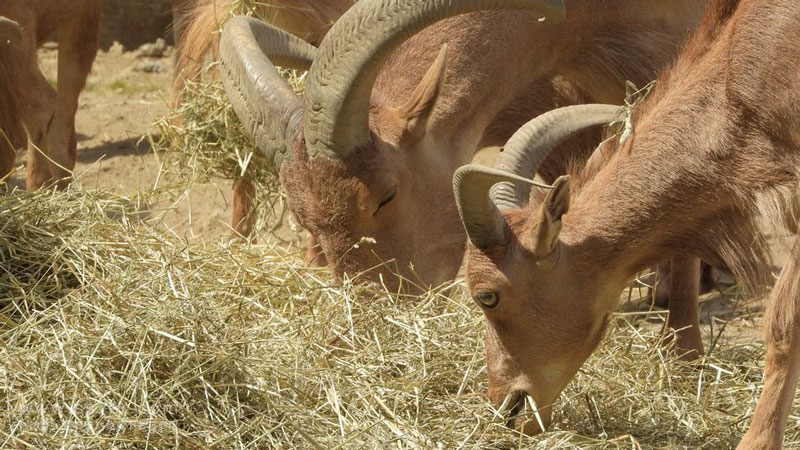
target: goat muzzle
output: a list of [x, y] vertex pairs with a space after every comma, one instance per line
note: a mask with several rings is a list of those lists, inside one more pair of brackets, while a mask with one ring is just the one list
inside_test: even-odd
[[505, 397], [504, 401], [498, 408], [498, 412], [505, 418], [507, 427], [515, 430], [527, 435], [535, 435], [546, 431], [546, 427], [550, 424], [552, 408], [549, 406], [545, 408], [539, 408], [533, 399], [527, 392], [520, 390], [515, 390]]

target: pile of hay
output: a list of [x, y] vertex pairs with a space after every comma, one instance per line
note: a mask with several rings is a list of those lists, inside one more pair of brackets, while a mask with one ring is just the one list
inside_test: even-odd
[[[695, 367], [676, 362], [662, 349], [657, 331], [639, 314], [622, 314], [614, 319], [605, 342], [558, 401], [553, 431], [535, 438], [522, 437], [507, 429], [485, 400], [486, 374], [482, 335], [483, 319], [459, 282], [419, 297], [401, 297], [350, 286], [335, 287], [327, 271], [307, 268], [300, 259], [272, 246], [225, 246], [186, 242], [142, 221], [137, 199], [123, 199], [99, 192], [14, 193], [0, 202], [0, 301], [2, 340], [0, 347], [0, 447], [5, 448], [488, 448], [730, 448], [743, 433], [760, 390], [762, 348], [753, 344], [726, 345], [724, 335], [708, 360]], [[800, 446], [800, 419], [795, 408], [786, 443], [788, 448]]]

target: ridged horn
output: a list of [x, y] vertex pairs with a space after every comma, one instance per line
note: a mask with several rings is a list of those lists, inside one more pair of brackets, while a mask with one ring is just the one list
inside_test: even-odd
[[517, 175], [496, 169], [479, 165], [470, 164], [461, 167], [454, 173], [453, 184], [457, 207], [463, 224], [471, 243], [480, 248], [485, 248], [502, 243], [507, 227], [506, 223], [500, 212], [488, 194], [491, 187], [499, 182], [517, 182], [542, 187], [549, 187]]
[[500, 210], [523, 207], [529, 195], [531, 186], [550, 188], [524, 177], [533, 177], [550, 152], [568, 136], [589, 127], [610, 123], [621, 118], [624, 106], [590, 104], [570, 106], [553, 110], [539, 116], [524, 125], [510, 138], [493, 168], [477, 165], [466, 165], [458, 169], [454, 176], [454, 189], [459, 213], [470, 241], [476, 247], [485, 248], [502, 243], [508, 228]]
[[[600, 125], [606, 125], [620, 119], [625, 110], [622, 106], [600, 104], [585, 104], [568, 106], [552, 110], [539, 116], [525, 124], [509, 139], [494, 166], [498, 170], [522, 176], [534, 177], [544, 161], [556, 146], [571, 135], [587, 128]], [[500, 209], [520, 208], [526, 204], [530, 195], [530, 184], [513, 183], [505, 181], [492, 186], [489, 196]]]
[[251, 17], [238, 16], [231, 19], [224, 27], [219, 46], [222, 68], [222, 80], [227, 95], [246, 132], [253, 138], [258, 148], [266, 154], [268, 160], [277, 169], [286, 158], [292, 157], [287, 148], [301, 130], [304, 104], [277, 70], [276, 66], [306, 70], [310, 67], [316, 55], [316, 48], [289, 33]]
[[529, 10], [545, 18], [545, 24], [554, 24], [564, 20], [566, 14], [563, 0], [360, 0], [338, 20], [322, 43], [309, 75], [305, 99], [306, 103], [304, 133], [309, 154], [314, 157], [319, 154], [338, 159], [346, 159], [354, 150], [370, 144], [369, 116], [370, 96], [376, 79], [385, 61], [396, 48], [422, 29], [441, 20], [460, 14], [483, 10], [500, 9]]
[[4, 43], [8, 42], [14, 44], [22, 39], [22, 30], [17, 22], [7, 18], [3, 16], [0, 16], [0, 43]]

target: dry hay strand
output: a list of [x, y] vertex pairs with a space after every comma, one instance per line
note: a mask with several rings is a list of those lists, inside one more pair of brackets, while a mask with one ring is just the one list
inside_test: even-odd
[[[251, 181], [254, 187], [253, 211], [257, 216], [253, 234], [274, 231], [284, 223], [286, 209], [275, 170], [247, 136], [234, 112], [218, 76], [218, 63], [212, 50], [196, 78], [190, 77], [181, 84], [179, 93], [175, 94], [177, 106], [165, 117], [157, 119], [155, 126], [159, 131], [151, 141], [152, 149], [162, 158], [166, 183], [160, 191], [168, 193], [181, 191], [173, 186], [187, 186], [197, 182], [203, 183], [215, 178], [229, 180], [245, 179]], [[268, 2], [249, 0], [233, 0], [226, 11], [220, 11], [217, 34], [228, 19], [236, 15], [260, 15], [274, 7]], [[305, 73], [292, 70], [282, 70], [283, 75], [298, 94], [302, 95]]]
[[[724, 337], [709, 358], [695, 365], [677, 362], [664, 347], [661, 334], [639, 314], [615, 315], [604, 342], [561, 397], [551, 431], [531, 439], [509, 431], [485, 400], [486, 378], [482, 316], [459, 281], [418, 297], [392, 295], [349, 285], [335, 287], [327, 270], [307, 268], [299, 259], [271, 246], [229, 246], [185, 241], [140, 220], [135, 201], [96, 192], [14, 193], [0, 203], [0, 296], [3, 300], [0, 357], [0, 448], [271, 448], [352, 449], [397, 448], [541, 449], [730, 448], [743, 433], [760, 389], [762, 345], [726, 343]], [[786, 441], [787, 448], [800, 447], [800, 420], [796, 401]]]
[[[159, 192], [170, 194], [185, 192], [185, 187], [197, 183], [203, 183], [215, 179], [235, 180], [244, 179], [251, 181], [254, 187], [254, 213], [258, 215], [254, 233], [264, 232], [271, 233], [284, 223], [287, 209], [276, 171], [245, 133], [219, 81], [188, 81], [183, 91], [184, 102], [180, 106], [165, 117], [158, 119], [155, 125], [159, 130], [151, 140], [151, 146], [161, 160], [164, 174]], [[297, 92], [302, 92], [305, 74], [287, 70], [284, 74]]]
[[159, 139], [151, 139], [151, 144], [162, 163], [164, 179], [159, 190], [169, 196], [186, 190], [181, 188], [196, 183], [204, 183], [217, 179], [232, 180], [243, 178], [252, 181], [255, 188], [254, 210], [258, 215], [255, 232], [272, 231], [282, 224], [286, 210], [277, 175], [264, 156], [246, 135], [227, 98], [220, 82], [187, 81], [183, 92], [187, 99], [179, 108], [157, 121], [156, 125], [160, 132], [155, 134]]

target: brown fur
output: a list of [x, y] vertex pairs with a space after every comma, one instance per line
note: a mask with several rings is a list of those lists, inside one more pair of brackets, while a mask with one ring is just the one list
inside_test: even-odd
[[[187, 80], [195, 79], [200, 76], [203, 65], [210, 58], [216, 59], [216, 51], [219, 40], [219, 31], [227, 19], [233, 15], [233, 0], [173, 0], [174, 29], [176, 30], [176, 65], [173, 95], [178, 96]], [[313, 45], [318, 46], [334, 22], [353, 4], [354, 0], [272, 0], [256, 3], [254, 15], [305, 40]]]
[[176, 44], [182, 42], [186, 26], [188, 26], [191, 20], [191, 15], [194, 5], [197, 0], [172, 0], [172, 10], [173, 18], [171, 27], [173, 34], [173, 39]]
[[[315, 234], [336, 274], [353, 276], [389, 260], [392, 267], [363, 275], [363, 279], [381, 282], [393, 289], [399, 285], [396, 273], [425, 289], [455, 277], [463, 255], [465, 235], [461, 229], [449, 182], [456, 168], [470, 161], [479, 146], [504, 143], [513, 131], [533, 117], [556, 106], [591, 101], [623, 101], [626, 79], [642, 86], [656, 77], [659, 69], [669, 65], [688, 32], [697, 24], [705, 2], [676, 0], [661, 2], [627, 0], [612, 8], [598, 8], [596, 1], [570, 0], [566, 22], [558, 26], [541, 26], [532, 14], [496, 11], [462, 15], [431, 25], [402, 45], [386, 63], [373, 89], [369, 123], [373, 134], [373, 148], [360, 150], [357, 157], [341, 161], [302, 157], [305, 149], [300, 144], [295, 161], [285, 164], [280, 173], [290, 207], [303, 225]], [[407, 104], [443, 45], [448, 44], [447, 67], [424, 133], [409, 133]], [[547, 176], [563, 172], [569, 160], [585, 158], [596, 133], [588, 133], [568, 143], [545, 166]], [[396, 181], [397, 195], [384, 209], [376, 210]], [[365, 236], [375, 239], [375, 243], [360, 243]]]
[[[84, 85], [98, 48], [99, 23], [102, 6], [102, 0], [5, 0], [0, 6], [0, 14], [18, 22], [24, 31], [23, 41], [12, 45], [0, 43], [0, 179], [6, 176], [13, 167], [17, 149], [25, 144], [27, 132], [28, 152], [27, 184], [29, 188], [37, 188], [53, 180], [59, 180], [59, 185], [64, 187], [75, 165], [76, 145], [74, 117], [78, 104], [78, 97]], [[59, 37], [58, 91], [52, 88], [38, 68], [36, 48], [51, 37]]]
[[[627, 281], [638, 271], [667, 254], [695, 256], [727, 265], [754, 291], [763, 290], [769, 281], [770, 259], [758, 222], [765, 219], [780, 224], [785, 206], [797, 190], [800, 155], [800, 73], [796, 68], [800, 55], [795, 39], [800, 32], [800, 6], [792, 0], [715, 0], [701, 27], [673, 68], [661, 77], [653, 94], [635, 113], [632, 137], [622, 144], [616, 139], [607, 143], [592, 163], [573, 172], [571, 202], [552, 256], [557, 263], [543, 268], [530, 238], [542, 224], [542, 200], [507, 215], [512, 231], [498, 258], [496, 249], [470, 249], [468, 275], [473, 292], [498, 292], [503, 300], [497, 308], [485, 311], [490, 334], [499, 344], [487, 347], [490, 372], [490, 394], [496, 403], [515, 391], [526, 391], [546, 410], [595, 347]], [[765, 388], [740, 449], [779, 449], [800, 369], [800, 284], [797, 280], [800, 251], [796, 242], [789, 264], [781, 271], [766, 318], [768, 350]], [[697, 305], [686, 306], [682, 320], [695, 323]], [[555, 355], [546, 350], [556, 343], [561, 347]]]

